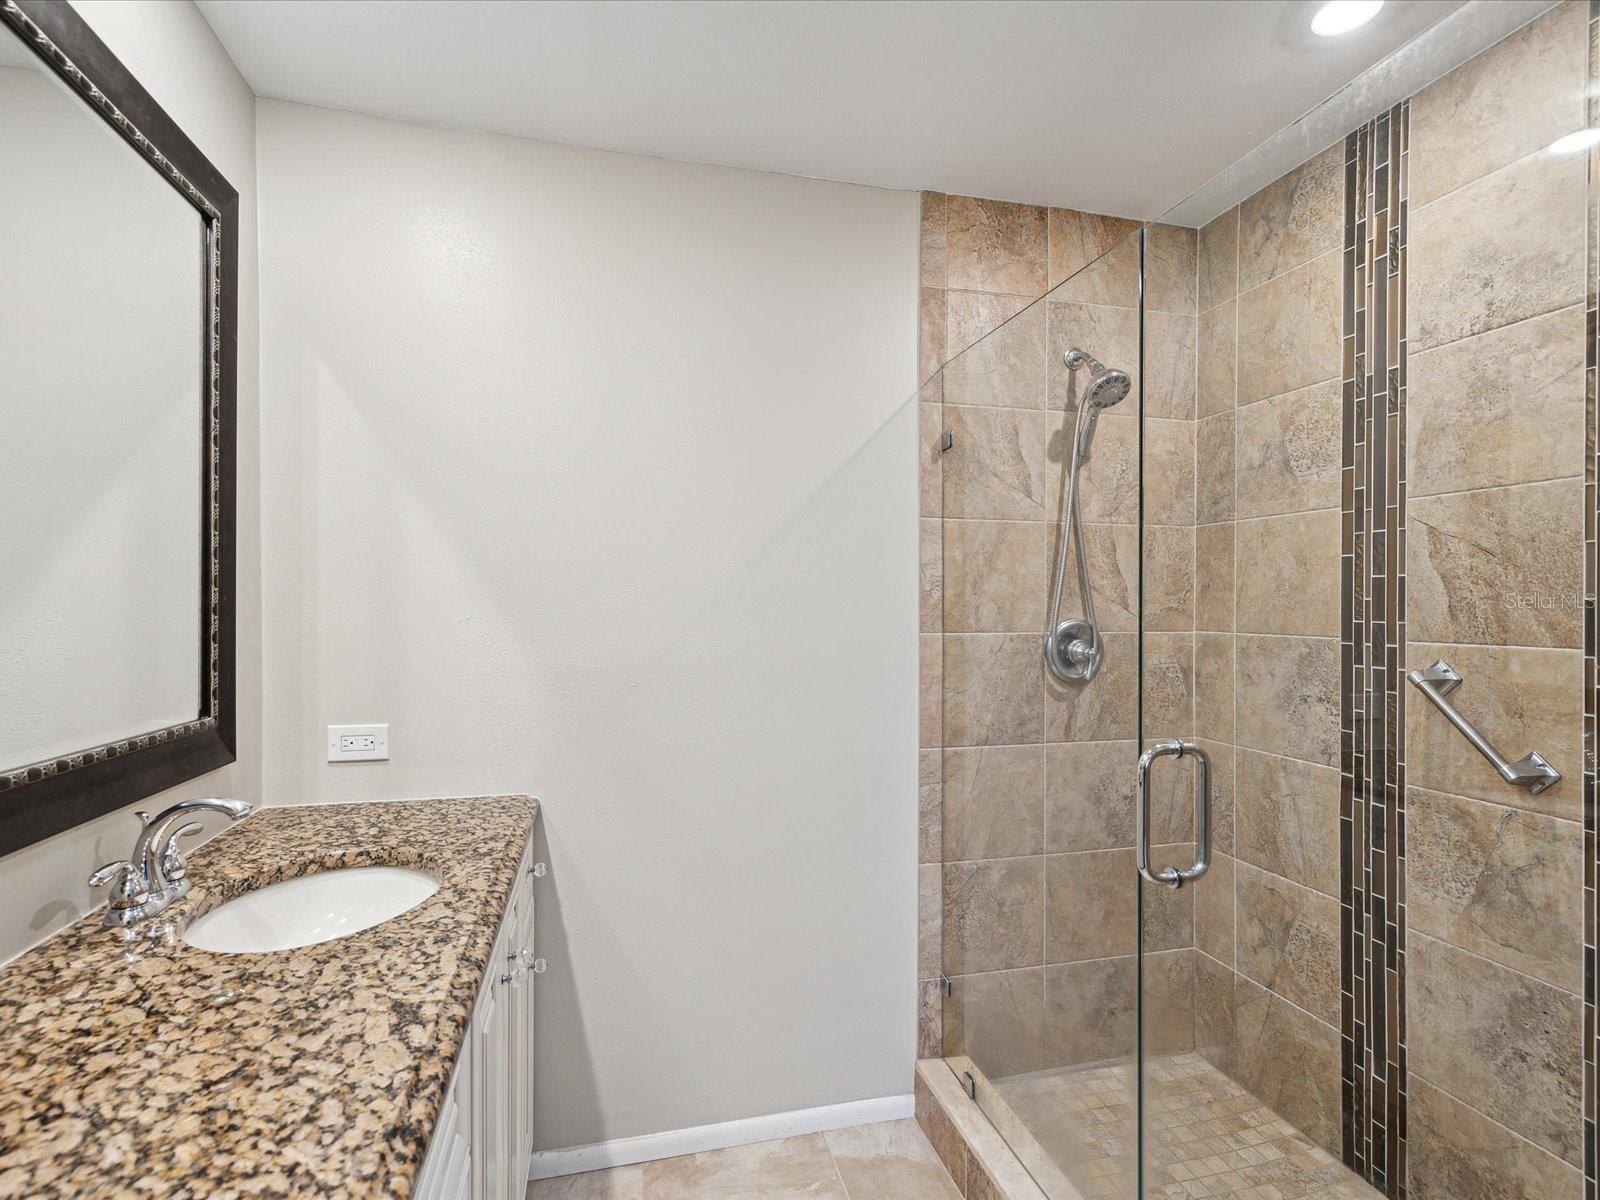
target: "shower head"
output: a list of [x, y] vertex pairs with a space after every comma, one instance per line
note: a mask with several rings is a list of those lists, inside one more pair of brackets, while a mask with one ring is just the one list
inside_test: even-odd
[[1087, 352], [1075, 348], [1067, 351], [1064, 356], [1064, 363], [1072, 370], [1087, 366], [1092, 375], [1081, 396], [1081, 402], [1093, 411], [1114, 406], [1126, 397], [1131, 387], [1130, 377], [1124, 370], [1107, 368]]

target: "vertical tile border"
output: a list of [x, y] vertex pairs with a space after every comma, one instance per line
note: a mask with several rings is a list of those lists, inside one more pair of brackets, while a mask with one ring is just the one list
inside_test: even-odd
[[1343, 511], [1341, 585], [1341, 913], [1343, 1158], [1348, 1166], [1394, 1200], [1406, 1197], [1406, 1098], [1403, 679], [1405, 636], [1405, 435], [1406, 347], [1405, 311], [1409, 103], [1404, 101], [1346, 138], [1345, 225], [1343, 273]]
[[[1600, 222], [1600, 149], [1589, 151], [1586, 191], [1586, 251], [1585, 424], [1587, 441], [1585, 463], [1583, 776], [1582, 785], [1584, 833], [1584, 1041], [1583, 1100], [1584, 1200], [1600, 1200], [1600, 1171], [1597, 1167], [1596, 1127], [1600, 1109], [1597, 1087], [1600, 1047], [1597, 1043], [1597, 927], [1600, 923], [1597, 877], [1600, 873], [1600, 840], [1597, 836], [1596, 789], [1596, 722], [1600, 701], [1596, 665], [1597, 646], [1596, 605], [1600, 587], [1600, 556], [1597, 552], [1597, 450], [1600, 446], [1600, 387], [1596, 387], [1600, 364]], [[1595, 92], [1600, 77], [1600, 0], [1590, 0], [1588, 8], [1586, 118], [1591, 127], [1600, 119], [1600, 99]]]

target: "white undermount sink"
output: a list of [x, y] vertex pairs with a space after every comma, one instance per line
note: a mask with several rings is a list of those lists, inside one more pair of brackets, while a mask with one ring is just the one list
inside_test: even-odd
[[279, 882], [246, 893], [193, 920], [182, 937], [195, 948], [220, 953], [261, 953], [285, 950], [335, 940], [373, 927], [412, 909], [439, 890], [439, 880], [426, 872], [406, 867], [372, 866], [341, 868]]

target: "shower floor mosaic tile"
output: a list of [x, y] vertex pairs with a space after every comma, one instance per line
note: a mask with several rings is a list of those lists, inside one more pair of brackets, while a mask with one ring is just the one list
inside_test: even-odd
[[[1149, 1065], [1148, 1146], [1148, 1196], [1153, 1200], [1376, 1200], [1377, 1192], [1197, 1053], [1186, 1053], [1154, 1059]], [[1134, 1196], [1135, 1113], [1127, 1064], [996, 1079], [993, 1085], [1085, 1200]]]

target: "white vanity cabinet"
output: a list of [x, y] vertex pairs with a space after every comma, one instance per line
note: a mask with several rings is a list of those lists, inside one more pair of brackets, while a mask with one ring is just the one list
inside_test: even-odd
[[521, 1200], [525, 1192], [533, 1136], [534, 900], [532, 887], [535, 874], [531, 841], [523, 855], [472, 1017], [413, 1194], [414, 1200]]

